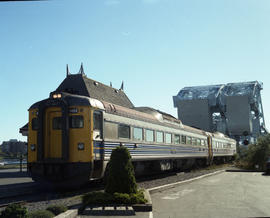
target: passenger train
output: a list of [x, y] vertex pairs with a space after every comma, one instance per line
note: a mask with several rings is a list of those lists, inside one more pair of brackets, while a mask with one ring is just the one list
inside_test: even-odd
[[52, 92], [49, 98], [32, 105], [29, 110], [28, 162], [28, 169], [34, 181], [46, 182], [54, 184], [82, 184], [92, 179], [103, 177], [112, 151], [117, 146], [124, 146], [129, 149], [136, 174], [141, 175], [149, 173], [174, 169], [186, 169], [197, 163], [210, 164], [214, 161], [226, 161], [231, 160], [236, 152], [236, 141], [220, 133], [211, 133], [184, 125], [179, 120], [168, 114], [148, 107], [129, 108], [84, 96], [62, 92]]

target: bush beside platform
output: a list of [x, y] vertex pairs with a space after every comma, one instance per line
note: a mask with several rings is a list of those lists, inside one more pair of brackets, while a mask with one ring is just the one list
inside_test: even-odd
[[62, 205], [53, 205], [49, 206], [46, 210], [40, 210], [34, 211], [29, 213], [26, 207], [23, 206], [19, 204], [14, 204], [11, 204], [5, 208], [6, 209], [2, 211], [0, 215], [0, 218], [52, 218], [63, 212], [67, 211], [67, 207]]
[[79, 210], [79, 214], [83, 213], [86, 207], [109, 206], [117, 207], [118, 206], [132, 206], [135, 211], [152, 211], [152, 205], [149, 193], [144, 190], [138, 190], [133, 166], [131, 161], [131, 157], [129, 152], [126, 147], [121, 146], [115, 148], [112, 152], [107, 168], [107, 176], [105, 179], [106, 185], [105, 192], [94, 192], [88, 193], [82, 196], [82, 206]]
[[235, 163], [235, 166], [243, 169], [248, 170], [265, 171], [266, 169], [266, 161], [270, 155], [270, 134], [268, 134], [258, 138], [258, 141], [254, 144], [249, 144], [247, 148], [243, 147], [238, 149], [238, 152]]

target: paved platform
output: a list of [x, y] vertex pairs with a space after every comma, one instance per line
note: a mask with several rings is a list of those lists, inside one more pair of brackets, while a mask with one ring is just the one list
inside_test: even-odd
[[263, 173], [253, 172], [225, 172], [212, 176], [203, 178], [189, 183], [185, 183], [175, 187], [151, 194], [153, 205], [153, 217], [157, 218], [170, 217], [270, 217], [270, 191], [269, 187], [270, 183], [270, 176], [264, 176]]
[[20, 193], [24, 193], [25, 190], [35, 186], [35, 185], [32, 179], [31, 179], [24, 168], [22, 172], [20, 172], [20, 169], [1, 169], [0, 172], [0, 199], [4, 199], [6, 197], [15, 196]]
[[26, 169], [25, 168], [21, 171], [23, 172], [20, 172], [20, 169], [0, 169], [0, 186], [5, 185], [15, 184], [22, 183], [32, 182], [32, 180], [27, 173]]

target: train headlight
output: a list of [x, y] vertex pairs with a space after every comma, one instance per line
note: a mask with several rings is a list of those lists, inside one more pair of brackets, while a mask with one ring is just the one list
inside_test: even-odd
[[54, 93], [52, 97], [55, 99], [56, 98], [61, 98], [63, 96], [60, 94], [55, 93], [55, 95]]
[[84, 150], [84, 143], [78, 143], [78, 150]]
[[30, 149], [32, 150], [30, 151], [35, 151], [36, 149], [36, 145], [35, 144], [31, 144]]

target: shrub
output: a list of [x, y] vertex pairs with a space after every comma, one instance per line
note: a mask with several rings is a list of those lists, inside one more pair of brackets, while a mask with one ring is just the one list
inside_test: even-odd
[[121, 204], [141, 204], [146, 203], [146, 199], [144, 197], [143, 191], [139, 191], [136, 193], [127, 194], [125, 193], [117, 193], [117, 192], [113, 194], [115, 202]]
[[68, 208], [66, 206], [62, 205], [53, 205], [49, 206], [46, 210], [50, 211], [55, 215], [57, 215], [66, 211], [67, 211]]
[[29, 213], [28, 218], [53, 218], [55, 216], [51, 211], [45, 210], [40, 210], [36, 211]]
[[133, 164], [132, 166], [130, 153], [126, 147], [121, 146], [113, 150], [108, 165], [108, 178], [106, 179], [106, 183], [105, 192], [110, 193], [112, 194], [116, 192], [121, 193], [128, 193], [128, 194], [137, 192], [137, 186], [135, 178]]
[[239, 159], [237, 159], [237, 161], [236, 165], [243, 168], [250, 169], [254, 169], [257, 164], [259, 170], [265, 170], [265, 163], [267, 159], [270, 155], [270, 134], [267, 135], [259, 137], [256, 144], [253, 144], [249, 145], [247, 149], [241, 149], [240, 151]]
[[23, 218], [27, 217], [27, 208], [22, 206], [19, 204], [12, 204], [8, 206], [7, 206], [4, 211], [3, 210], [0, 217], [3, 218]]
[[121, 204], [141, 204], [146, 202], [146, 200], [144, 198], [143, 190], [142, 192], [141, 190], [136, 193], [126, 194], [128, 193], [118, 193], [116, 192], [112, 194], [104, 192], [94, 192], [83, 195], [82, 199], [83, 205], [95, 205], [102, 204], [100, 205], [109, 204], [114, 204], [112, 203]]
[[95, 204], [108, 204], [113, 203], [114, 200], [112, 195], [108, 193], [100, 192], [93, 192], [86, 194], [82, 196], [82, 201], [84, 205]]
[[265, 166], [265, 163], [270, 154], [270, 134], [263, 136], [258, 138], [258, 140], [256, 144], [252, 145], [249, 146], [247, 151], [246, 160], [249, 164], [249, 167], [253, 167], [256, 165], [258, 165], [260, 170], [264, 170]]

